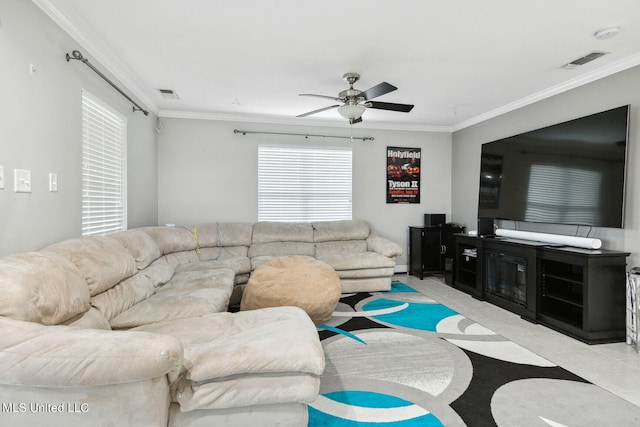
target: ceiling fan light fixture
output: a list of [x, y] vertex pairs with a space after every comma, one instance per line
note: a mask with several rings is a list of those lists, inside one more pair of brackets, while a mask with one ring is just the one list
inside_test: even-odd
[[364, 112], [366, 108], [362, 105], [347, 105], [340, 106], [338, 109], [339, 114], [346, 119], [353, 120], [361, 117]]

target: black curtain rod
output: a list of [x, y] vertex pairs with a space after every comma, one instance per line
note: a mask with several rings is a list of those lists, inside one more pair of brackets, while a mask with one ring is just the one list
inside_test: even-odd
[[304, 136], [305, 138], [312, 137], [332, 138], [349, 139], [353, 140], [354, 139], [365, 141], [372, 141], [375, 139], [372, 137], [362, 137], [340, 136], [329, 135], [309, 134], [292, 133], [274, 132], [251, 131], [239, 130], [234, 130], [234, 135], [239, 133], [243, 135], [250, 134], [258, 134], [277, 135], [300, 136]]
[[67, 63], [72, 59], [81, 61], [90, 68], [115, 89], [130, 102], [133, 104], [133, 111], [139, 111], [143, 112], [145, 116], [149, 116], [149, 112], [141, 107], [125, 93], [107, 77], [90, 63], [78, 50], [73, 50], [71, 57], [67, 52], [66, 57]]

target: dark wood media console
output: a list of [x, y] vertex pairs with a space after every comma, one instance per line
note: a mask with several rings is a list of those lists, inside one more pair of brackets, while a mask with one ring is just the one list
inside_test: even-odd
[[506, 238], [484, 238], [459, 234], [456, 237], [456, 246], [453, 270], [453, 287], [513, 312], [530, 321], [542, 324], [590, 344], [625, 341], [625, 287], [626, 259], [630, 253], [607, 250], [593, 250], [564, 246], [556, 246], [545, 243]]
[[434, 273], [444, 273], [446, 269], [446, 259], [453, 259], [455, 247], [455, 235], [464, 232], [464, 227], [448, 225], [437, 225], [439, 226], [409, 227], [409, 246], [408, 250], [409, 266], [409, 274], [418, 276], [422, 280], [425, 274]]

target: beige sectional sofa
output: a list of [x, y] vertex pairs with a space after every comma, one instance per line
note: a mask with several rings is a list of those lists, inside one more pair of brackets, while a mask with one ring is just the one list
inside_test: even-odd
[[402, 250], [395, 244], [373, 235], [363, 220], [331, 223], [232, 223], [177, 227], [143, 227], [100, 237], [77, 238], [57, 243], [38, 251], [0, 257], [0, 361], [0, 425], [113, 426], [306, 425], [307, 403], [316, 398], [325, 357], [314, 325], [304, 311], [295, 307], [281, 307], [229, 313], [229, 305], [239, 302], [243, 285], [257, 265], [276, 256], [295, 254], [311, 255], [329, 262], [340, 274], [344, 291], [387, 289], [390, 284], [396, 257]]
[[365, 291], [382, 291], [389, 290], [396, 263], [396, 257], [402, 253], [402, 248], [389, 240], [376, 235], [365, 221], [352, 220], [350, 221], [326, 221], [303, 223], [273, 222], [258, 222], [253, 226], [252, 242], [248, 252], [251, 262], [252, 270], [261, 264], [277, 256], [294, 255], [308, 255], [326, 262], [333, 267], [341, 278], [342, 293]]

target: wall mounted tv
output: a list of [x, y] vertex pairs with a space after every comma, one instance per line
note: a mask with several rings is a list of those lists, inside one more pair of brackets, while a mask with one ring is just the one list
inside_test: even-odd
[[478, 217], [542, 223], [584, 225], [599, 227], [623, 228], [624, 222], [624, 199], [628, 134], [629, 105], [487, 143], [482, 145]]

